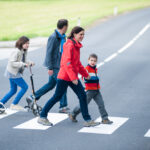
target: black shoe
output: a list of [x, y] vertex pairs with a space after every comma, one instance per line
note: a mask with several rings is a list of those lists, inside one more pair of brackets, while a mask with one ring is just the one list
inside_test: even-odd
[[60, 108], [59, 113], [63, 113], [68, 114], [70, 109], [66, 107], [62, 108]]
[[26, 99], [28, 106], [31, 108], [33, 101], [33, 100], [32, 96], [28, 96]]
[[77, 117], [75, 116], [70, 113], [68, 114], [71, 121], [76, 123], [77, 122], [79, 121], [75, 118]]
[[0, 102], [0, 114], [5, 114], [5, 111], [6, 109], [3, 103]]

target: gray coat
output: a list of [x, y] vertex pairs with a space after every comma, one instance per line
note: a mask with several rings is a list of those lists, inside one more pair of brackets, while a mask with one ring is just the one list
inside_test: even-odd
[[[27, 52], [26, 51], [24, 52], [23, 50], [15, 49], [16, 50], [12, 51], [11, 55], [10, 55], [7, 66], [7, 72], [8, 70], [11, 74], [16, 75], [19, 71], [20, 68], [24, 68], [25, 64], [26, 66], [27, 61], [26, 60]], [[25, 63], [23, 62], [22, 61], [23, 53], [25, 53]]]
[[46, 57], [45, 55], [44, 65], [47, 69], [51, 70], [55, 69], [59, 69], [60, 68], [61, 52], [60, 47], [61, 43], [61, 39], [59, 37], [57, 31], [56, 33], [56, 29], [55, 31], [49, 38], [47, 44]]

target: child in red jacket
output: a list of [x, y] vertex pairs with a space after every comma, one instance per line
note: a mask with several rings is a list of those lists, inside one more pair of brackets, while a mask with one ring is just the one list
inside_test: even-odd
[[[89, 57], [88, 62], [89, 63], [85, 68], [91, 77], [90, 79], [84, 79], [85, 84], [85, 88], [87, 97], [87, 104], [88, 102], [88, 105], [93, 98], [96, 103], [98, 107], [100, 114], [102, 118], [102, 123], [105, 124], [112, 124], [113, 122], [108, 119], [108, 114], [105, 108], [104, 103], [100, 90], [99, 77], [98, 79], [97, 72], [96, 64], [97, 62], [97, 55], [93, 54], [92, 53]], [[77, 116], [80, 112], [80, 107], [78, 106], [76, 106], [72, 112], [72, 113], [69, 114], [70, 119], [74, 122], [77, 122], [76, 118]]]

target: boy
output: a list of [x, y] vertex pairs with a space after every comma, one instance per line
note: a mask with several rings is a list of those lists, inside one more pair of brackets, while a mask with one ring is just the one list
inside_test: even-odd
[[[104, 103], [100, 90], [99, 77], [97, 75], [97, 70], [96, 66], [97, 60], [98, 58], [96, 54], [92, 54], [89, 56], [88, 63], [89, 63], [85, 68], [91, 77], [89, 80], [85, 79], [84, 80], [85, 84], [85, 88], [87, 97], [87, 104], [88, 102], [88, 105], [93, 98], [96, 103], [98, 107], [100, 114], [102, 118], [102, 122], [100, 123], [105, 124], [112, 124], [113, 122], [108, 119], [108, 114], [105, 108]], [[76, 118], [77, 116], [80, 112], [80, 107], [78, 106], [76, 106], [73, 111], [69, 114], [69, 118], [73, 121], [71, 122], [77, 122]]]

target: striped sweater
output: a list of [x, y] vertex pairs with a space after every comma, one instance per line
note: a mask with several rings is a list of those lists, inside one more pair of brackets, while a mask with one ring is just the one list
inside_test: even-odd
[[89, 80], [85, 79], [84, 80], [85, 86], [85, 90], [99, 90], [100, 89], [99, 78], [97, 75], [97, 70], [96, 66], [93, 67], [89, 65], [88, 64], [85, 68], [91, 77]]

